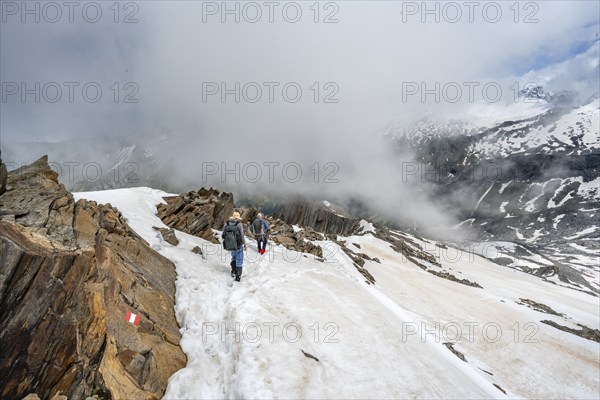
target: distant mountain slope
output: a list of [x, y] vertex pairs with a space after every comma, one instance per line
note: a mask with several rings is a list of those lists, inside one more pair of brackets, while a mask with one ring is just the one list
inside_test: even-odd
[[[432, 185], [434, 196], [440, 207], [449, 209], [463, 220], [456, 228], [467, 231], [475, 241], [503, 241], [520, 243], [521, 256], [534, 252], [552, 266], [537, 263], [531, 272], [542, 274], [552, 274], [564, 271], [563, 278], [577, 270], [598, 283], [600, 271], [598, 259], [600, 251], [600, 124], [599, 100], [595, 99], [585, 105], [573, 108], [552, 107], [540, 114], [522, 119], [506, 121], [476, 133], [460, 131], [445, 132], [455, 124], [439, 125], [447, 128], [425, 132], [420, 138], [390, 135], [398, 146], [411, 146], [422, 169], [437, 172], [436, 176], [428, 175], [427, 181]], [[521, 257], [507, 264], [516, 267], [533, 268]], [[510, 258], [510, 252], [505, 252], [504, 263]]]

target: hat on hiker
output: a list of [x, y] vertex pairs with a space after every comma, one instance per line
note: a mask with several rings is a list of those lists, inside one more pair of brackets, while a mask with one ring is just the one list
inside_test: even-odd
[[258, 213], [257, 217], [259, 218], [263, 218], [263, 214], [262, 213]]
[[241, 216], [239, 212], [235, 211], [232, 215], [230, 219], [235, 220], [241, 220]]

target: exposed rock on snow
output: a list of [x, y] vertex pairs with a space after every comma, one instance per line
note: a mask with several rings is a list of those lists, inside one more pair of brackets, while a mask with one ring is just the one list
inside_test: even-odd
[[375, 284], [375, 279], [364, 266], [365, 264], [365, 259], [369, 259], [371, 258], [361, 252], [361, 254], [357, 254], [351, 250], [347, 248], [343, 242], [337, 242], [341, 249], [349, 256], [353, 263], [355, 267], [365, 278], [368, 284]]
[[542, 320], [541, 322], [556, 328], [563, 331], [600, 343], [600, 330], [596, 329], [592, 329], [584, 325], [578, 324], [582, 329], [575, 329], [567, 327], [568, 326], [561, 325], [553, 321], [547, 320]]
[[306, 352], [303, 350], [301, 350], [305, 357], [315, 360], [317, 362], [319, 362], [319, 359], [311, 354]]
[[202, 249], [198, 246], [195, 246], [192, 250], [192, 252], [199, 255], [203, 255]]
[[518, 304], [525, 305], [537, 311], [553, 315], [560, 316], [564, 317], [564, 314], [560, 313], [557, 312], [550, 307], [540, 303], [534, 301], [529, 299], [519, 298], [520, 301], [516, 303]]
[[153, 229], [157, 230], [161, 235], [163, 239], [164, 240], [168, 243], [176, 247], [179, 243], [179, 239], [178, 241], [177, 237], [173, 228], [169, 228], [169, 229], [165, 228], [153, 227]]
[[271, 228], [271, 234], [270, 236], [275, 243], [283, 245], [288, 249], [315, 255], [320, 258], [323, 257], [323, 251], [321, 247], [312, 242], [322, 240], [326, 237], [321, 234], [308, 227], [297, 229], [279, 219], [271, 218], [267, 218]]
[[[0, 398], [21, 398], [29, 393], [36, 393], [43, 398], [49, 398], [60, 392], [70, 398], [83, 398], [95, 392], [106, 398], [139, 398], [156, 399], [163, 396], [169, 377], [185, 365], [186, 359], [179, 346], [180, 334], [174, 313], [175, 271], [173, 263], [152, 250], [145, 241], [132, 231], [115, 208], [84, 200], [76, 201], [57, 180], [45, 156], [31, 165], [8, 173], [8, 182], [13, 189], [0, 195], [0, 209], [22, 209], [28, 212], [14, 214], [0, 222], [0, 343]], [[140, 316], [139, 326], [132, 325], [125, 319], [128, 311]]]
[[389, 243], [392, 249], [401, 254], [413, 263], [422, 269], [433, 275], [465, 285], [473, 287], [482, 288], [479, 284], [466, 279], [461, 279], [446, 271], [440, 271], [441, 265], [431, 253], [424, 251], [421, 245], [419, 244], [408, 235], [396, 231], [392, 231], [383, 227], [378, 227], [374, 236]]
[[328, 234], [347, 236], [358, 233], [361, 228], [360, 221], [361, 220], [345, 216], [341, 211], [333, 209], [331, 205], [327, 206], [320, 202], [313, 202], [306, 200], [298, 200], [284, 205], [275, 213], [275, 217], [280, 219], [291, 225], [298, 225], [304, 227], [310, 227], [316, 231]]
[[459, 351], [454, 348], [454, 344], [450, 342], [444, 342], [443, 345], [447, 348], [460, 359], [465, 362], [467, 362], [466, 358], [463, 353]]
[[216, 244], [218, 241], [213, 234], [212, 229], [222, 229], [226, 221], [232, 214], [234, 209], [233, 196], [231, 193], [220, 192], [214, 189], [201, 189], [196, 192], [191, 192], [179, 196], [165, 197], [166, 204], [161, 204], [158, 208], [158, 215], [165, 225], [170, 227], [204, 239]]

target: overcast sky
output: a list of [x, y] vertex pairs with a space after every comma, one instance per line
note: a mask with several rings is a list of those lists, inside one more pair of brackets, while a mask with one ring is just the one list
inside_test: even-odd
[[[340, 166], [338, 191], [377, 190], [398, 186], [384, 171], [390, 167], [376, 132], [394, 118], [416, 118], [426, 111], [459, 118], [471, 104], [465, 82], [500, 82], [503, 86], [503, 103], [510, 102], [509, 86], [525, 75], [541, 81], [553, 71], [561, 87], [553, 89], [597, 90], [599, 9], [596, 1], [480, 2], [467, 6], [462, 2], [450, 3], [424, 2], [367, 1], [315, 2], [226, 3], [231, 13], [223, 13], [223, 2], [161, 1], [123, 3], [117, 14], [112, 2], [80, 3], [71, 10], [61, 3], [2, 1], [1, 50], [2, 109], [0, 127], [2, 147], [18, 141], [58, 141], [74, 137], [146, 135], [149, 139], [165, 133], [185, 139], [176, 151], [164, 149], [164, 157], [176, 157], [175, 172], [193, 169], [199, 162], [295, 161], [306, 167], [315, 163], [335, 162]], [[457, 102], [435, 101], [432, 94], [423, 103], [420, 93], [407, 95], [407, 90], [425, 81], [431, 88], [453, 82], [465, 90]], [[222, 85], [235, 91], [237, 81], [240, 85], [238, 104], [232, 92], [221, 99]], [[575, 74], [560, 65], [571, 65], [579, 57]], [[35, 102], [35, 93], [23, 94], [23, 87], [40, 95], [40, 103]], [[400, 188], [392, 203], [407, 194]], [[63, 96], [53, 104], [59, 85]], [[473, 91], [476, 97], [482, 97], [481, 85]], [[102, 89], [102, 97], [95, 101], [97, 88]], [[81, 92], [87, 83], [87, 97]]]

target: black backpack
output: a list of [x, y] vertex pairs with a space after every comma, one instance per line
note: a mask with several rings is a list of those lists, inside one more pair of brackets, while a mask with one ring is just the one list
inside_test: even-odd
[[223, 246], [225, 250], [236, 250], [243, 245], [243, 240], [240, 234], [238, 226], [239, 220], [234, 223], [227, 222], [223, 232]]

